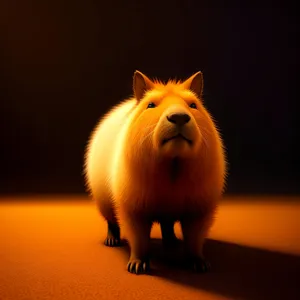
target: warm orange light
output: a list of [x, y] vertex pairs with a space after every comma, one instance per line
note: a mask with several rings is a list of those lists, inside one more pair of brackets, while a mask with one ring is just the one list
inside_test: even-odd
[[[102, 242], [106, 234], [106, 226], [104, 220], [100, 217], [96, 208], [86, 197], [71, 197], [67, 199], [57, 197], [59, 201], [51, 202], [49, 198], [45, 200], [41, 197], [31, 201], [1, 201], [0, 208], [0, 299], [73, 299], [155, 299], [218, 299], [234, 299], [234, 293], [247, 293], [248, 284], [242, 280], [238, 283], [246, 286], [230, 295], [230, 291], [224, 292], [220, 279], [225, 280], [227, 286], [231, 276], [235, 274], [235, 278], [246, 278], [247, 270], [236, 271], [237, 266], [231, 266], [236, 273], [213, 273], [196, 275], [189, 272], [184, 273], [180, 269], [166, 270], [163, 277], [159, 276], [159, 265], [157, 276], [137, 276], [129, 274], [124, 268], [129, 254], [122, 248], [111, 248], [103, 246]], [[300, 243], [299, 239], [300, 225], [300, 203], [281, 197], [270, 199], [236, 198], [231, 197], [224, 200], [220, 207], [216, 222], [211, 232], [211, 238], [239, 244], [300, 255]], [[152, 237], [160, 237], [159, 227], [154, 225]], [[214, 292], [206, 288], [214, 284], [218, 287]], [[181, 234], [176, 224], [176, 232], [180, 238]], [[218, 253], [221, 262], [224, 253]], [[252, 257], [254, 265], [257, 257]], [[259, 272], [250, 278], [259, 276]], [[275, 275], [281, 270], [274, 270]], [[231, 282], [232, 286], [236, 286], [235, 282]]]

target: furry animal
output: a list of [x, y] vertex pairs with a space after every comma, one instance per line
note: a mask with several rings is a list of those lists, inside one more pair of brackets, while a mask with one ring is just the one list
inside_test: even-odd
[[185, 81], [170, 80], [166, 83], [151, 79], [137, 70], [133, 78], [134, 97], [126, 100], [113, 108], [102, 118], [91, 135], [85, 155], [85, 174], [87, 187], [108, 225], [107, 237], [104, 242], [108, 246], [120, 246], [120, 226], [125, 232], [130, 248], [130, 256], [127, 268], [129, 272], [137, 274], [149, 271], [149, 245], [152, 222], [160, 222], [163, 242], [167, 245], [174, 245], [176, 238], [174, 231], [174, 223], [179, 221], [181, 225], [187, 259], [196, 270], [203, 272], [209, 270], [209, 264], [203, 256], [203, 244], [213, 223], [218, 202], [223, 193], [226, 175], [226, 164], [223, 144], [213, 119], [204, 106], [202, 101], [203, 77], [202, 72], [197, 72]]

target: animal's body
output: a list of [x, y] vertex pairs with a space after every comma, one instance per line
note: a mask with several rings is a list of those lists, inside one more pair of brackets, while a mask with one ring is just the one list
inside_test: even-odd
[[120, 242], [120, 227], [125, 230], [131, 251], [128, 266], [129, 271], [137, 274], [146, 271], [149, 266], [149, 244], [151, 227], [154, 221], [160, 223], [163, 241], [167, 244], [172, 244], [176, 239], [173, 227], [178, 220], [181, 224], [187, 256], [196, 269], [204, 271], [209, 267], [203, 256], [202, 250], [204, 241], [213, 222], [218, 203], [223, 193], [226, 173], [226, 164], [222, 141], [212, 118], [204, 106], [202, 100], [203, 77], [200, 71], [183, 82], [170, 81], [165, 84], [157, 81], [153, 82], [145, 75], [137, 71], [134, 75], [134, 97], [117, 105], [102, 118], [91, 135], [85, 157], [85, 172], [88, 188], [101, 213], [108, 223], [108, 232], [105, 244], [109, 246], [118, 246]]

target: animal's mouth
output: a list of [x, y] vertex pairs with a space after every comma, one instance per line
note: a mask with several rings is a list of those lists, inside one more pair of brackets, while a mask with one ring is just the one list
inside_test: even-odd
[[181, 134], [178, 134], [172, 137], [168, 138], [167, 138], [162, 141], [162, 145], [163, 145], [170, 141], [171, 140], [178, 139], [182, 139], [188, 142], [188, 144], [190, 144], [191, 146], [192, 143], [193, 142]]

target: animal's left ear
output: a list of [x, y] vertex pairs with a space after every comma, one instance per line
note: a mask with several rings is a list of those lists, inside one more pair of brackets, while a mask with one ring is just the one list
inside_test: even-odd
[[199, 98], [201, 98], [203, 90], [203, 75], [201, 71], [200, 71], [196, 73], [183, 82], [182, 85], [185, 89], [189, 89], [193, 91], [197, 96]]
[[146, 92], [154, 87], [154, 83], [145, 75], [141, 72], [137, 70], [136, 70], [133, 77], [133, 89], [135, 97], [139, 102], [144, 96]]

